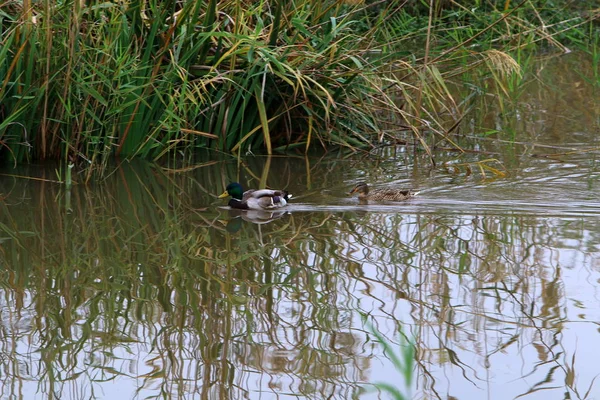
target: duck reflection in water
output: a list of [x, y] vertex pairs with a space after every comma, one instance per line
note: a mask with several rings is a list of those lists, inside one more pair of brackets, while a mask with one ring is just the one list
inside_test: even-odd
[[254, 210], [241, 210], [231, 208], [233, 209], [228, 210], [230, 219], [227, 223], [226, 230], [231, 233], [234, 233], [240, 230], [244, 221], [259, 225], [267, 224], [288, 214], [290, 212], [279, 210], [272, 211]]

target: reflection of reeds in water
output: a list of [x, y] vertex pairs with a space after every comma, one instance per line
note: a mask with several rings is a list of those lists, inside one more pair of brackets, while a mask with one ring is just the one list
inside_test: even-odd
[[[2, 205], [2, 246], [3, 334], [0, 345], [7, 349], [6, 371], [12, 371], [6, 381], [44, 382], [42, 392], [56, 395], [102, 387], [102, 382], [117, 378], [136, 386], [140, 397], [164, 392], [173, 397], [242, 398], [249, 391], [291, 393], [315, 397], [351, 398], [365, 382], [372, 381], [373, 357], [385, 358], [378, 350], [365, 345], [366, 331], [356, 311], [365, 311], [391, 347], [398, 343], [394, 332], [402, 325], [415, 336], [416, 358], [424, 391], [436, 391], [435, 368], [463, 368], [466, 379], [477, 380], [465, 352], [484, 359], [513, 345], [528, 346], [532, 329], [538, 335], [539, 351], [548, 355], [558, 345], [564, 298], [560, 283], [560, 268], [549, 249], [573, 246], [558, 239], [582, 233], [575, 228], [526, 217], [411, 215], [380, 213], [289, 213], [262, 225], [245, 220], [233, 234], [226, 229], [232, 217], [210, 193], [218, 194], [229, 179], [240, 178], [221, 164], [181, 178], [134, 166], [118, 170], [102, 186], [92, 190], [73, 188], [68, 211], [64, 204], [65, 194], [60, 187], [33, 181], [13, 190]], [[295, 169], [282, 167], [277, 181], [266, 183], [283, 187]], [[7, 351], [16, 343], [22, 345], [25, 337], [31, 345], [26, 353]], [[24, 371], [18, 365], [34, 365], [34, 370]], [[492, 344], [487, 338], [492, 330], [496, 336]], [[515, 328], [504, 332], [498, 324]]]
[[[152, 177], [151, 171], [135, 168], [122, 168], [102, 187], [94, 191], [76, 188], [71, 191], [68, 210], [63, 203], [66, 193], [59, 186], [33, 181], [24, 181], [27, 202], [19, 208], [4, 205], [3, 215], [9, 220], [1, 228], [13, 238], [3, 245], [5, 270], [2, 285], [10, 303], [4, 306], [16, 315], [26, 315], [31, 322], [12, 332], [13, 336], [30, 335], [36, 348], [42, 349], [38, 359], [35, 352], [26, 356], [40, 361], [34, 373], [12, 375], [15, 380], [39, 379], [56, 388], [55, 395], [71, 390], [82, 390], [72, 375], [81, 373], [97, 382], [119, 376], [134, 377], [141, 394], [188, 378], [195, 382], [178, 386], [174, 391], [200, 393], [211, 398], [220, 398], [223, 390], [235, 397], [245, 389], [234, 386], [229, 388], [230, 379], [241, 374], [239, 365], [247, 365], [262, 371], [287, 374], [297, 381], [299, 375], [306, 376], [306, 391], [311, 380], [320, 384], [325, 378], [344, 375], [344, 352], [352, 353], [353, 340], [344, 339], [345, 332], [335, 333], [330, 340], [337, 345], [336, 352], [323, 352], [307, 343], [290, 348], [290, 342], [278, 338], [279, 313], [277, 296], [292, 287], [293, 275], [288, 265], [297, 266], [297, 259], [283, 251], [297, 239], [307, 239], [292, 225], [311, 223], [283, 217], [262, 228], [248, 222], [232, 237], [224, 227], [230, 212], [213, 207], [207, 211], [205, 205], [190, 196], [194, 192], [177, 181], [165, 188], [162, 182], [169, 176]], [[295, 354], [299, 351], [312, 353], [315, 369], [307, 371], [300, 360], [290, 361], [285, 353]], [[223, 184], [210, 178], [200, 183], [217, 188]], [[131, 364], [135, 370], [122, 369], [121, 360]], [[148, 365], [135, 361], [140, 354]], [[10, 360], [16, 365], [22, 361], [16, 356]], [[197, 379], [187, 375], [193, 369]]]

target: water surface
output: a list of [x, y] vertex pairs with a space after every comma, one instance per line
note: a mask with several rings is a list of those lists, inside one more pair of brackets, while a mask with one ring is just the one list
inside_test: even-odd
[[[455, 151], [436, 150], [437, 167], [431, 167], [426, 157], [402, 146], [349, 156], [245, 157], [239, 165], [236, 160], [203, 159], [191, 170], [123, 163], [103, 182], [67, 189], [54, 182], [55, 170], [35, 166], [7, 171], [1, 176], [0, 259], [0, 372], [3, 398], [58, 399], [118, 398], [255, 399], [390, 398], [385, 394], [367, 390], [380, 381], [423, 399], [600, 398], [598, 378], [600, 306], [600, 196], [597, 142], [599, 106], [593, 85], [581, 81], [577, 74], [566, 75], [579, 54], [539, 63], [538, 77], [551, 71], [556, 80], [532, 79], [510, 112], [498, 117], [498, 108], [473, 113], [471, 126], [487, 127], [491, 117], [502, 132], [477, 142], [477, 152], [461, 155]], [[287, 189], [296, 195], [286, 211], [269, 215], [228, 210], [218, 196], [229, 181]], [[360, 179], [382, 186], [414, 187], [422, 191], [417, 198], [403, 203], [362, 205], [345, 195]], [[414, 378], [408, 389], [371, 329], [376, 329], [396, 351], [403, 349], [400, 330], [415, 344]], [[482, 174], [474, 162], [496, 157], [507, 175]], [[466, 146], [474, 135], [464, 128], [459, 139]]]

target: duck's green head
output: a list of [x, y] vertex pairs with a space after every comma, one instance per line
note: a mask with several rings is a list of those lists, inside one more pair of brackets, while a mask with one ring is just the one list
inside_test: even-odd
[[239, 183], [235, 182], [230, 184], [226, 187], [226, 191], [219, 196], [219, 198], [224, 198], [228, 196], [230, 196], [235, 199], [240, 200], [242, 200], [243, 196], [243, 189], [242, 187]]

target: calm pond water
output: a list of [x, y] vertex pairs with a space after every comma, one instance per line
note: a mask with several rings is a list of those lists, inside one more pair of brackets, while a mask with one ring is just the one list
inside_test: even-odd
[[[481, 152], [466, 154], [437, 150], [438, 167], [432, 168], [424, 156], [401, 147], [350, 156], [245, 158], [241, 161], [200, 160], [194, 169], [171, 170], [139, 163], [123, 163], [105, 181], [69, 190], [53, 182], [55, 169], [33, 167], [5, 170], [0, 179], [2, 200], [0, 248], [0, 373], [3, 398], [45, 399], [134, 398], [237, 399], [310, 399], [391, 398], [368, 384], [387, 383], [416, 399], [600, 399], [600, 177], [600, 99], [592, 82], [579, 75], [583, 56], [573, 54], [540, 61], [510, 110], [481, 109], [466, 121], [458, 141]], [[286, 188], [295, 195], [287, 211], [270, 216], [230, 211], [218, 196], [229, 181]], [[379, 185], [419, 188], [420, 196], [404, 203], [362, 205], [345, 194], [361, 179]], [[374, 331], [398, 353], [407, 348], [399, 329], [415, 344], [414, 377], [408, 389]], [[472, 163], [470, 169], [458, 164], [498, 158], [508, 175], [501, 177]], [[470, 143], [482, 126], [507, 133]]]

